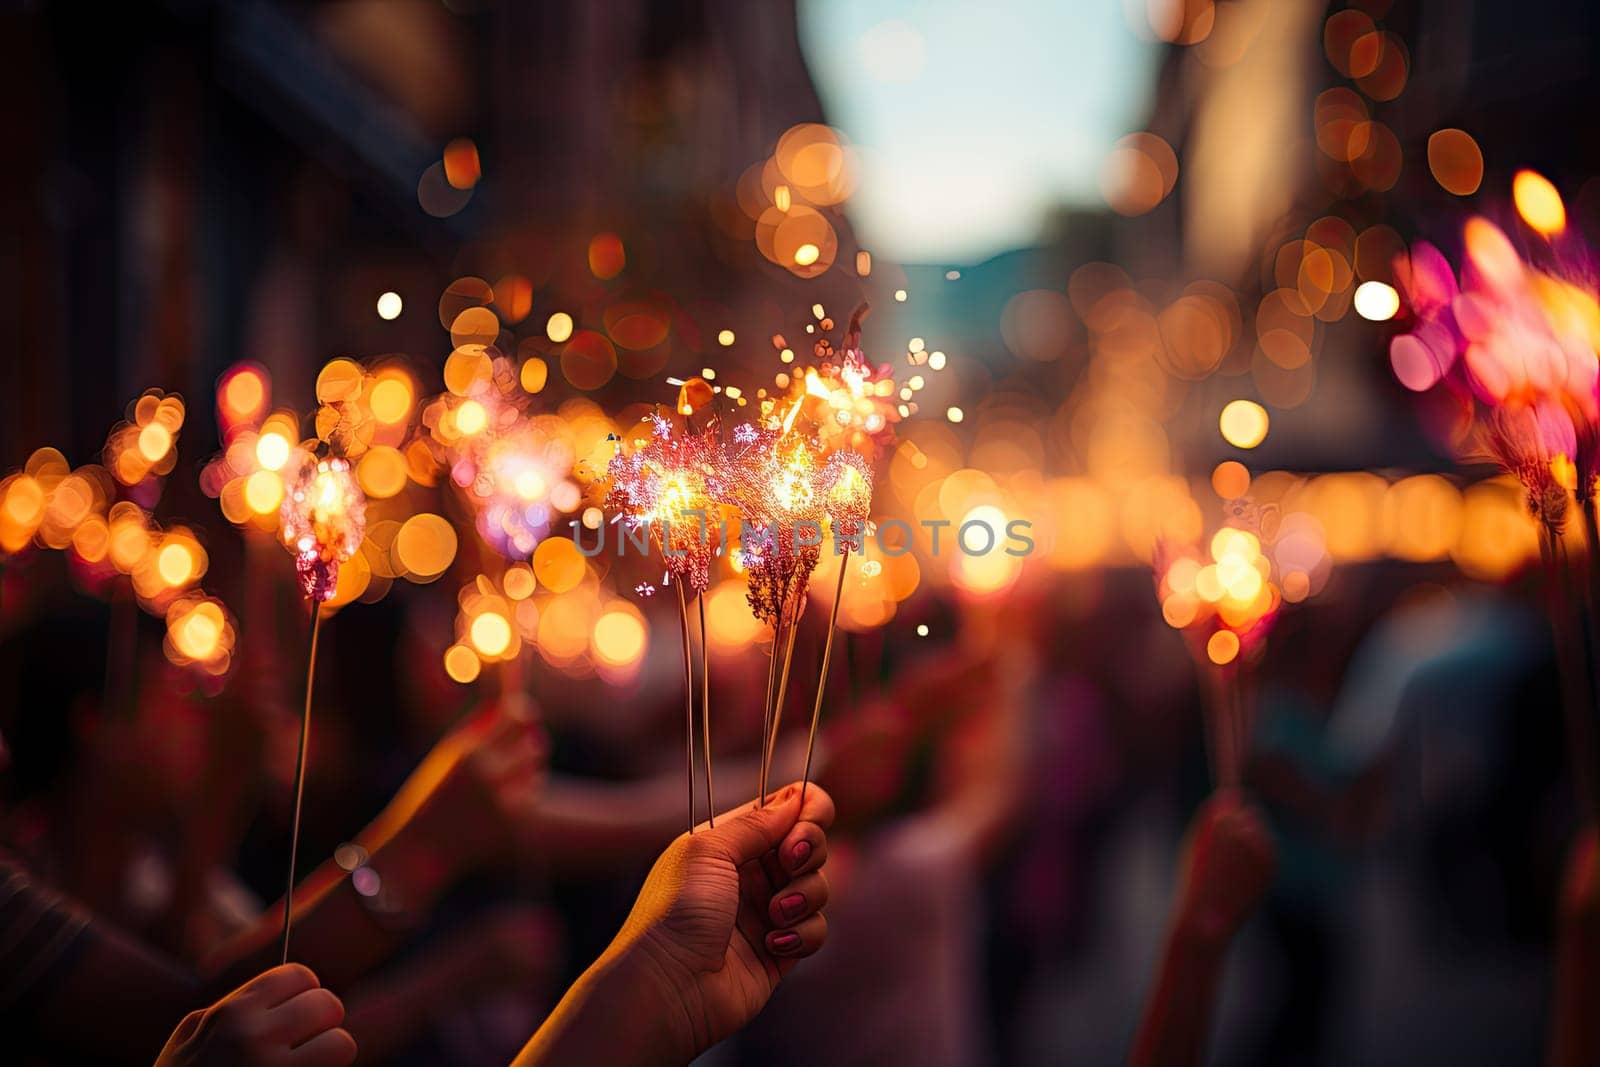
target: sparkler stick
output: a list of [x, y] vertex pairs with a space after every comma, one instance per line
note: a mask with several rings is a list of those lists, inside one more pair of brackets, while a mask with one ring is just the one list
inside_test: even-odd
[[[808, 741], [802, 780], [802, 798], [809, 784], [809, 772], [826, 686], [838, 616], [852, 545], [865, 534], [866, 522], [871, 509], [872, 479], [871, 467], [858, 453], [840, 449], [829, 456], [827, 506], [836, 546], [841, 535], [846, 539], [840, 558], [840, 568], [829, 619]], [[859, 333], [859, 313], [852, 327], [852, 336]]]
[[702, 719], [705, 780], [709, 826], [715, 829], [715, 810], [713, 789], [711, 757], [711, 737], [709, 721], [708, 635], [703, 591], [696, 595], [700, 627], [700, 661], [702, 684]]
[[839, 610], [850, 551], [847, 546], [841, 557], [840, 571], [833, 601], [820, 671], [817, 691], [809, 733], [803, 772], [801, 800], [803, 805], [809, 781], [809, 774], [826, 687]]
[[280, 962], [287, 963], [292, 920], [292, 894], [295, 877], [310, 729], [310, 719], [322, 604], [335, 596], [339, 566], [358, 551], [364, 536], [365, 500], [344, 459], [317, 459], [305, 452], [293, 482], [288, 488], [280, 511], [281, 539], [294, 555], [297, 574], [312, 611], [305, 695], [294, 787], [295, 793]]
[[1592, 819], [1600, 819], [1600, 796], [1597, 792], [1595, 765], [1595, 737], [1590, 717], [1592, 702], [1583, 666], [1575, 661], [1571, 610], [1564, 591], [1570, 574], [1559, 532], [1548, 523], [1540, 523], [1540, 547], [1557, 656], [1558, 678], [1576, 788], [1581, 809]]
[[798, 630], [799, 601], [802, 591], [797, 589], [794, 612], [791, 617], [785, 645], [784, 658], [778, 683], [778, 689], [773, 711], [771, 730], [766, 740], [762, 769], [762, 795], [765, 797], [787, 692], [792, 665], [795, 640]]
[[[1586, 554], [1582, 588], [1583, 594], [1579, 599], [1581, 633], [1590, 695], [1592, 700], [1600, 699], [1600, 638], [1595, 626], [1596, 614], [1600, 607], [1600, 519], [1597, 515], [1593, 491], [1583, 494], [1579, 500], [1579, 507], [1584, 523]], [[1585, 488], [1580, 480], [1580, 490]]]
[[[760, 743], [760, 753], [764, 756], [766, 748], [766, 741], [771, 729], [772, 709], [777, 677], [777, 666], [779, 659], [779, 649], [782, 638], [782, 621], [781, 617], [775, 621], [767, 682], [764, 695], [764, 704]], [[758, 764], [758, 788], [755, 800], [757, 807], [764, 806], [766, 791], [766, 771], [764, 757]]]
[[686, 683], [685, 694], [686, 722], [686, 772], [688, 831], [692, 836], [694, 828], [694, 695], [690, 625], [686, 598], [681, 581], [675, 583], [679, 600]]
[[[764, 713], [762, 734], [758, 756], [758, 784], [757, 807], [764, 806], [767, 790], [771, 754], [773, 750], [786, 686], [797, 620], [787, 609], [796, 574], [792, 572], [784, 588], [784, 592], [774, 624], [774, 635], [767, 690], [767, 706]], [[786, 647], [781, 672], [778, 666], [780, 643]]]
[[292, 900], [296, 877], [297, 852], [300, 833], [304, 781], [307, 758], [316, 660], [321, 620], [321, 603], [313, 598], [306, 676], [305, 696], [295, 774], [294, 801], [289, 862], [283, 911], [283, 928], [280, 959], [280, 965], [287, 964], [292, 922]]
[[[689, 833], [694, 833], [694, 656], [686, 584], [693, 586], [700, 597], [709, 583], [711, 547], [703, 525], [709, 504], [705, 472], [713, 467], [718, 453], [713, 432], [675, 436], [670, 420], [658, 413], [650, 418], [652, 426], [649, 440], [629, 454], [619, 449], [607, 468], [613, 484], [607, 496], [607, 505], [618, 508], [632, 526], [646, 525], [669, 577], [678, 590], [685, 670], [685, 743]], [[673, 525], [683, 526], [690, 515], [700, 516], [700, 535], [692, 545], [674, 550]], [[708, 708], [709, 681], [702, 682], [702, 714], [705, 718], [708, 807], [711, 802]], [[702, 604], [702, 677], [706, 678], [704, 617]]]

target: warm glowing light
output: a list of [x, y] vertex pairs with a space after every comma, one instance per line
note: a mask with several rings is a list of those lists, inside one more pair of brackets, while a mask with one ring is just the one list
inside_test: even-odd
[[1526, 224], [1545, 236], [1551, 236], [1564, 230], [1566, 222], [1566, 212], [1560, 195], [1554, 185], [1540, 174], [1530, 170], [1521, 170], [1513, 178], [1513, 198], [1518, 213]]
[[1162, 601], [1162, 615], [1168, 625], [1176, 629], [1182, 629], [1192, 624], [1198, 613], [1199, 604], [1194, 596], [1185, 594], [1173, 594]]
[[378, 421], [387, 425], [397, 424], [409, 419], [414, 401], [411, 385], [405, 379], [397, 377], [387, 377], [375, 384], [369, 398], [369, 405], [374, 416]]
[[1219, 463], [1212, 473], [1212, 486], [1217, 495], [1226, 500], [1241, 499], [1249, 492], [1250, 476], [1248, 469], [1237, 461], [1230, 460]]
[[276, 472], [268, 470], [254, 472], [244, 480], [244, 497], [246, 505], [257, 515], [267, 515], [275, 513], [281, 504], [283, 496], [283, 481]]
[[236, 419], [247, 419], [259, 412], [265, 402], [265, 384], [261, 375], [253, 369], [244, 368], [231, 375], [223, 389], [223, 403], [229, 414]]
[[286, 488], [279, 514], [280, 539], [293, 555], [303, 592], [316, 603], [326, 603], [336, 595], [340, 566], [358, 553], [365, 534], [366, 501], [347, 460], [337, 457], [319, 460], [302, 451], [295, 474]]
[[564, 593], [577, 586], [587, 571], [587, 563], [571, 540], [563, 537], [550, 537], [539, 543], [533, 555], [532, 565], [539, 584], [553, 593]]
[[1477, 192], [1483, 177], [1484, 164], [1481, 151], [1475, 140], [1462, 129], [1449, 128], [1437, 131], [1430, 136], [1427, 143], [1427, 158], [1431, 173], [1443, 189], [1456, 196], [1469, 196]]
[[139, 453], [147, 462], [156, 463], [166, 455], [172, 443], [172, 434], [167, 427], [159, 423], [151, 422], [140, 429], [137, 441]]
[[621, 667], [637, 662], [643, 655], [646, 643], [646, 631], [643, 623], [636, 614], [622, 606], [601, 615], [594, 625], [591, 642], [595, 656], [601, 663], [611, 666]]
[[1219, 419], [1220, 432], [1227, 442], [1236, 447], [1246, 449], [1253, 448], [1260, 444], [1267, 434], [1269, 426], [1269, 418], [1265, 408], [1252, 401], [1241, 399], [1229, 402], [1223, 409]]
[[613, 233], [602, 233], [594, 237], [589, 244], [588, 253], [589, 267], [597, 279], [608, 280], [615, 277], [624, 269], [626, 261], [625, 247], [619, 236]]
[[446, 181], [454, 189], [464, 191], [472, 189], [481, 178], [481, 163], [477, 147], [473, 140], [464, 137], [452, 140], [446, 147], [442, 155], [442, 167]]
[[954, 423], [961, 423], [964, 418], [964, 412], [960, 407], [952, 406], [947, 409], [946, 414], [949, 422]]
[[550, 315], [546, 324], [546, 336], [551, 342], [562, 343], [568, 340], [572, 335], [574, 327], [574, 322], [570, 314], [559, 311]]
[[723, 582], [713, 587], [707, 595], [706, 604], [709, 633], [713, 647], [723, 652], [736, 653], [745, 649], [761, 635], [764, 626], [752, 612], [747, 602], [742, 584], [737, 582]]
[[1230, 630], [1222, 629], [1213, 634], [1207, 643], [1207, 654], [1210, 661], [1219, 666], [1228, 664], [1236, 658], [1240, 650], [1240, 643], [1237, 635]]
[[357, 479], [365, 493], [371, 498], [386, 499], [395, 496], [404, 489], [408, 478], [408, 467], [404, 455], [395, 447], [379, 445], [368, 449], [359, 460], [357, 466]]
[[516, 494], [523, 499], [529, 501], [536, 500], [544, 494], [547, 484], [544, 478], [538, 471], [527, 470], [516, 475], [513, 483]]
[[730, 329], [723, 329], [719, 331], [717, 338], [720, 345], [727, 348], [735, 343], [735, 333]]
[[470, 639], [473, 645], [481, 655], [491, 658], [498, 658], [506, 652], [510, 645], [512, 637], [512, 630], [509, 622], [504, 616], [494, 612], [487, 612], [477, 616], [473, 621], [470, 628]]
[[376, 309], [379, 317], [387, 321], [391, 321], [399, 317], [403, 309], [403, 301], [398, 293], [391, 291], [386, 291], [377, 298]]
[[803, 243], [796, 248], [793, 255], [794, 262], [800, 266], [809, 266], [815, 263], [820, 255], [820, 250], [817, 245], [810, 243]]
[[545, 360], [537, 357], [531, 357], [522, 364], [519, 373], [520, 384], [524, 390], [531, 395], [537, 394], [542, 391], [548, 381], [548, 366]]
[[176, 619], [170, 631], [173, 643], [182, 654], [192, 660], [203, 661], [211, 659], [217, 652], [224, 633], [224, 621], [219, 610], [212, 604], [202, 604]]
[[450, 647], [446, 652], [444, 658], [444, 665], [447, 673], [452, 680], [464, 684], [474, 681], [479, 675], [482, 663], [471, 648], [465, 645], [457, 644]]
[[472, 435], [483, 431], [487, 425], [487, 411], [477, 400], [467, 400], [455, 411], [455, 420], [457, 429], [464, 435]]
[[256, 444], [256, 460], [266, 471], [280, 471], [288, 461], [292, 448], [291, 442], [280, 433], [270, 431], [261, 435]]
[[454, 529], [448, 521], [436, 514], [422, 513], [408, 518], [396, 535], [392, 547], [394, 557], [408, 575], [420, 581], [430, 580], [443, 573], [454, 559], [458, 542]]
[[536, 587], [536, 582], [532, 569], [524, 564], [517, 564], [507, 569], [502, 579], [502, 586], [507, 596], [513, 600], [523, 600], [532, 595]]
[[196, 561], [190, 549], [180, 541], [163, 546], [157, 554], [156, 561], [157, 570], [162, 580], [168, 585], [175, 588], [181, 587], [189, 582], [195, 575]]
[[1394, 288], [1383, 282], [1375, 280], [1370, 280], [1362, 283], [1355, 291], [1353, 301], [1358, 314], [1370, 321], [1386, 321], [1391, 318], [1398, 312], [1400, 304], [1399, 295]]
[[37, 526], [42, 519], [46, 500], [45, 492], [37, 480], [28, 475], [21, 475], [9, 483], [5, 494], [3, 510], [5, 518], [16, 525], [28, 527]]

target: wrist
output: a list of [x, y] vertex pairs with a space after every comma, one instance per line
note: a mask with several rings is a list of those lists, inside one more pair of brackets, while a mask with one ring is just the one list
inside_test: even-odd
[[648, 1040], [640, 1042], [657, 1054], [639, 1062], [655, 1064], [687, 1064], [715, 1043], [704, 1012], [691, 1012], [684, 996], [697, 987], [693, 976], [653, 947], [648, 939], [620, 935], [591, 967], [597, 974], [597, 990], [610, 1004], [641, 1017], [634, 1020]]
[[601, 1062], [628, 1067], [682, 1067], [704, 1050], [694, 1037], [679, 993], [658, 960], [637, 943], [613, 943], [573, 984], [515, 1061], [514, 1067], [540, 1067], [547, 1064]]

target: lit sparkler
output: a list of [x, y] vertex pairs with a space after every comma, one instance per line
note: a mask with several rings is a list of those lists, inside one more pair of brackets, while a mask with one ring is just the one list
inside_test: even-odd
[[291, 841], [284, 909], [281, 963], [287, 962], [292, 921], [292, 903], [310, 726], [310, 716], [323, 603], [334, 598], [340, 566], [359, 550], [365, 532], [365, 499], [344, 458], [318, 458], [302, 450], [293, 476], [285, 492], [280, 514], [282, 543], [293, 554], [301, 587], [312, 607], [304, 702], [294, 785], [295, 798], [291, 830]]
[[1231, 509], [1228, 521], [1213, 535], [1204, 555], [1194, 545], [1179, 549], [1167, 544], [1159, 545], [1153, 563], [1163, 616], [1170, 626], [1179, 629], [1210, 665], [1206, 722], [1212, 764], [1220, 786], [1238, 786], [1252, 717], [1244, 699], [1242, 677], [1261, 647], [1284, 600], [1282, 589], [1270, 545], [1271, 523], [1262, 523], [1262, 514], [1248, 507]]
[[[1464, 460], [1488, 456], [1522, 484], [1529, 513], [1537, 520], [1552, 624], [1556, 632], [1563, 703], [1579, 787], [1587, 812], [1600, 819], [1600, 772], [1591, 715], [1598, 685], [1592, 622], [1600, 592], [1600, 520], [1596, 511], [1596, 483], [1600, 473], [1600, 361], [1600, 303], [1595, 299], [1590, 255], [1575, 238], [1556, 245], [1550, 240], [1564, 229], [1565, 212], [1552, 185], [1525, 171], [1514, 186], [1517, 209], [1539, 245], [1532, 254], [1521, 253], [1504, 231], [1482, 217], [1470, 218], [1463, 230], [1465, 256], [1459, 280], [1439, 250], [1422, 241], [1396, 260], [1396, 278], [1415, 321], [1411, 330], [1390, 341], [1391, 364], [1402, 385], [1419, 392], [1439, 388], [1453, 392], [1473, 414], [1472, 434], [1461, 443]], [[1583, 518], [1590, 567], [1585, 596], [1568, 600], [1574, 578], [1563, 535], [1572, 490]], [[1541, 191], [1537, 203], [1528, 202], [1529, 188]]]
[[809, 782], [809, 773], [826, 687], [839, 610], [851, 550], [861, 550], [871, 509], [872, 469], [860, 455], [852, 451], [840, 450], [829, 455], [827, 466], [828, 484], [827, 509], [835, 545], [845, 545], [840, 553], [839, 574], [833, 598], [808, 739], [802, 779], [802, 801]]
[[678, 591], [685, 665], [686, 747], [689, 831], [693, 833], [694, 747], [694, 674], [687, 587], [693, 589], [700, 616], [702, 696], [701, 710], [707, 805], [712, 826], [715, 818], [709, 727], [709, 680], [707, 667], [704, 593], [709, 585], [711, 561], [718, 547], [711, 518], [718, 506], [709, 489], [718, 480], [722, 457], [717, 421], [701, 432], [676, 433], [669, 418], [658, 412], [650, 416], [651, 432], [647, 442], [630, 452], [619, 449], [607, 468], [611, 484], [605, 506], [618, 511], [629, 528], [648, 530]]

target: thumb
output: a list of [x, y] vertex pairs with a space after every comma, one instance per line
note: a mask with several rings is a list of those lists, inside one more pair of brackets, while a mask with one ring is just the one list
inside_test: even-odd
[[205, 1009], [198, 1009], [186, 1015], [173, 1032], [167, 1043], [168, 1048], [174, 1048], [192, 1039], [199, 1029], [205, 1017]]
[[695, 835], [724, 849], [737, 865], [754, 860], [775, 849], [798, 820], [801, 808], [799, 787], [791, 785], [774, 794], [763, 807], [749, 806], [720, 820], [715, 828], [702, 831]]

